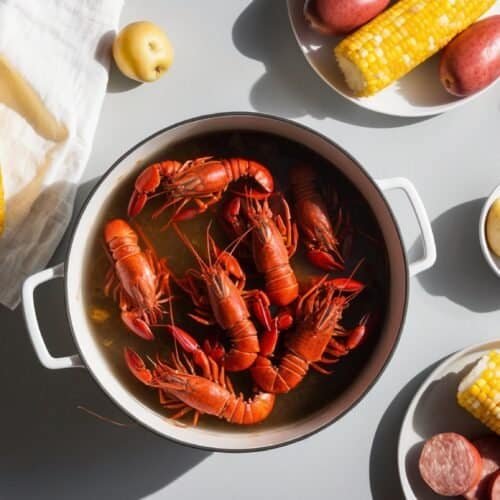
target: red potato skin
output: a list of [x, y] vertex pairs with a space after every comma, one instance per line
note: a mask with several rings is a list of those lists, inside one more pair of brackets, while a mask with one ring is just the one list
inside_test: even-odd
[[476, 93], [489, 85], [500, 76], [500, 14], [485, 19], [474, 24], [453, 40], [445, 49], [442, 55], [440, 65], [440, 78], [443, 85], [448, 92], [456, 96], [465, 97]]
[[388, 6], [391, 0], [307, 0], [304, 11], [306, 18], [314, 29], [324, 34], [335, 35], [341, 35], [346, 34], [358, 28], [375, 17]]

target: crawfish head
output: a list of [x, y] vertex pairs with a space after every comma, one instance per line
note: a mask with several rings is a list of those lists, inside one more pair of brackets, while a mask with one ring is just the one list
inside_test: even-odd
[[319, 283], [319, 288], [317, 285], [301, 299], [298, 305], [297, 312], [298, 316], [306, 322], [313, 324], [318, 330], [323, 330], [335, 327], [341, 318], [343, 310], [347, 307], [348, 301], [348, 297], [341, 295], [335, 287]]

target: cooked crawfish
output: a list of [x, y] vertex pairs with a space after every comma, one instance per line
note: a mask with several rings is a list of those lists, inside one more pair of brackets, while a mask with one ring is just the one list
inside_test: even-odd
[[251, 229], [251, 245], [253, 259], [258, 272], [263, 274], [265, 281], [265, 289], [270, 302], [278, 306], [287, 306], [297, 298], [299, 292], [299, 288], [295, 274], [290, 264], [290, 259], [297, 249], [298, 235], [296, 224], [292, 223], [288, 204], [282, 196], [279, 197], [283, 210], [283, 217], [279, 214], [275, 215], [271, 209], [267, 199], [260, 201], [251, 197], [238, 197], [233, 198], [224, 209], [224, 218], [231, 226], [237, 235], [241, 235], [245, 230]]
[[200, 414], [208, 414], [224, 420], [230, 423], [246, 425], [259, 423], [267, 418], [273, 409], [275, 401], [275, 395], [261, 392], [256, 394], [250, 399], [245, 400], [241, 394], [237, 396], [230, 379], [225, 373], [224, 367], [219, 367], [216, 362], [204, 353], [193, 338], [184, 331], [177, 327], [170, 327], [171, 332], [185, 350], [192, 355], [193, 364], [184, 353], [184, 363], [180, 358], [177, 347], [172, 354], [172, 363], [168, 364], [158, 359], [154, 366], [153, 371], [149, 370], [142, 359], [136, 352], [129, 348], [124, 348], [124, 355], [126, 363], [131, 372], [144, 384], [158, 389], [161, 403], [164, 407], [175, 412], [171, 419], [178, 419], [194, 410], [193, 425], [197, 425]]
[[163, 305], [171, 299], [171, 293], [169, 283], [170, 273], [167, 267], [165, 259], [159, 259], [151, 245], [145, 239], [148, 248], [143, 252], [138, 243], [139, 239], [137, 234], [128, 223], [121, 219], [113, 219], [106, 224], [104, 231], [104, 238], [112, 261], [112, 265], [106, 276], [104, 291], [106, 296], [113, 296], [118, 303], [121, 311], [121, 318], [128, 329], [143, 339], [150, 340], [154, 338], [150, 325], [158, 323], [164, 315]]
[[128, 212], [130, 218], [138, 215], [151, 197], [163, 193], [166, 198], [165, 202], [153, 215], [157, 216], [172, 205], [178, 205], [172, 220], [177, 221], [189, 219], [207, 210], [209, 206], [219, 201], [223, 193], [231, 183], [245, 177], [254, 179], [265, 193], [271, 193], [274, 188], [274, 180], [268, 169], [263, 165], [255, 161], [241, 158], [217, 159], [210, 157], [202, 157], [182, 163], [170, 160], [148, 166], [136, 179], [134, 191], [129, 201]]
[[247, 300], [252, 305], [252, 309], [257, 318], [266, 326], [270, 328], [271, 320], [269, 309], [269, 301], [265, 294], [259, 290], [251, 291], [244, 291], [246, 279], [245, 275], [238, 262], [228, 251], [220, 251], [207, 230], [207, 241], [208, 265], [201, 257], [191, 243], [174, 223], [174, 228], [181, 239], [197, 260], [200, 270], [189, 269], [184, 278], [176, 281], [182, 289], [189, 294], [195, 306], [195, 312], [189, 315], [195, 320], [206, 325], [217, 324], [225, 331], [229, 339], [230, 349], [224, 354], [223, 362], [227, 371], [241, 371], [250, 367], [255, 360], [259, 351], [259, 342], [256, 328], [250, 317], [250, 313], [247, 306]]
[[327, 207], [318, 189], [317, 182], [317, 172], [310, 166], [301, 164], [293, 167], [290, 173], [290, 181], [294, 204], [294, 212], [305, 247], [308, 260], [314, 265], [327, 271], [340, 270], [344, 268], [344, 260], [339, 247], [338, 233], [342, 220], [342, 211], [339, 209], [335, 229], [331, 224]]
[[347, 332], [341, 324], [342, 316], [344, 310], [363, 288], [362, 284], [352, 279], [349, 290], [359, 289], [354, 292], [349, 292], [336, 286], [335, 280], [328, 280], [326, 275], [300, 298], [297, 307], [297, 314], [296, 329], [287, 336], [284, 342], [285, 351], [278, 364], [274, 366], [270, 359], [261, 355], [257, 359], [251, 370], [252, 377], [259, 387], [265, 391], [273, 393], [285, 393], [296, 387], [305, 377], [310, 366], [322, 373], [329, 373], [321, 364], [327, 365], [336, 362], [361, 343], [366, 333], [365, 327], [367, 316], [363, 318], [357, 327]]

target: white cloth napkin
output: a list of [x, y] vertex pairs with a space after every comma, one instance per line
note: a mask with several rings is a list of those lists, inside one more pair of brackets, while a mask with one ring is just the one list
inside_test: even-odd
[[110, 58], [110, 49], [122, 5], [122, 0], [0, 0], [0, 52], [36, 91], [54, 117], [68, 129], [68, 138], [58, 143], [40, 137], [23, 117], [0, 103], [0, 161], [7, 200], [7, 224], [4, 234], [0, 236], [0, 303], [14, 309], [19, 302], [22, 283], [27, 276], [47, 265], [69, 222], [77, 185], [88, 159], [107, 83]]

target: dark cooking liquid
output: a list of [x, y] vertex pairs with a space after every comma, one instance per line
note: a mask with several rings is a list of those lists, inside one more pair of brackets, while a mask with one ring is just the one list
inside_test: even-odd
[[[382, 325], [385, 314], [388, 278], [385, 248], [379, 233], [379, 229], [369, 208], [354, 187], [330, 164], [310, 150], [290, 141], [268, 134], [235, 131], [201, 136], [187, 141], [168, 145], [162, 153], [155, 157], [145, 159], [132, 176], [110, 195], [108, 204], [101, 210], [99, 233], [92, 235], [86, 257], [88, 273], [85, 288], [85, 299], [88, 313], [97, 308], [106, 310], [111, 316], [104, 322], [92, 321], [96, 338], [117, 377], [137, 398], [163, 415], [169, 413], [159, 405], [157, 392], [143, 385], [132, 376], [126, 367], [123, 358], [123, 346], [130, 346], [143, 356], [154, 358], [158, 351], [165, 357], [171, 348], [171, 340], [162, 329], [155, 329], [156, 341], [147, 342], [130, 333], [121, 322], [118, 305], [103, 294], [103, 282], [109, 263], [103, 248], [102, 229], [107, 221], [116, 217], [126, 218], [127, 206], [135, 178], [142, 167], [152, 162], [167, 159], [184, 160], [204, 156], [236, 157], [240, 156], [254, 159], [268, 166], [274, 176], [277, 189], [289, 197], [287, 177], [289, 167], [300, 161], [313, 165], [320, 171], [321, 184], [334, 186], [351, 216], [351, 222], [354, 232], [352, 249], [346, 267], [351, 270], [362, 257], [366, 258], [355, 277], [369, 285], [344, 313], [343, 325], [352, 328], [365, 312], [377, 311]], [[377, 343], [381, 325], [371, 333], [365, 343], [334, 366], [334, 372], [331, 376], [320, 375], [311, 369], [305, 380], [294, 390], [287, 394], [278, 396], [273, 412], [261, 427], [281, 425], [306, 418], [342, 394], [357, 375]], [[196, 267], [196, 262], [180, 241], [172, 228], [165, 232], [158, 230], [168, 219], [168, 212], [153, 221], [150, 214], [162, 204], [162, 197], [149, 201], [144, 211], [133, 221], [139, 223], [155, 247], [159, 256], [165, 256], [170, 267], [177, 276], [190, 267]], [[230, 242], [216, 219], [222, 203], [218, 203], [212, 210], [180, 225], [195, 246], [204, 256], [207, 222], [212, 221], [211, 233], [221, 247]], [[214, 328], [199, 325], [185, 315], [193, 307], [180, 291], [176, 291], [180, 298], [174, 305], [175, 322], [201, 341]], [[304, 286], [313, 275], [322, 275], [321, 271], [309, 265], [300, 249], [291, 261], [299, 282]], [[200, 426], [242, 430], [237, 426], [204, 414], [200, 420]], [[251, 393], [251, 382], [248, 374], [229, 374], [237, 388], [243, 390], [248, 397]], [[262, 287], [262, 280], [257, 278], [251, 262], [244, 265], [249, 277], [247, 288]]]

